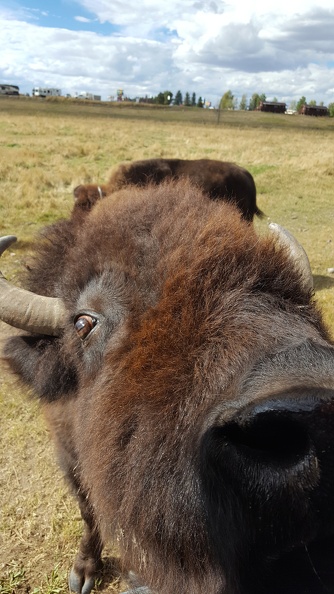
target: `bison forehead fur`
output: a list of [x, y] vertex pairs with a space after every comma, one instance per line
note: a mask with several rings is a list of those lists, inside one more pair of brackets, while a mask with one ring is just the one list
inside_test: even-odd
[[[47, 228], [28, 276], [30, 290], [64, 299], [69, 316], [62, 336], [51, 338], [36, 336], [9, 339], [5, 355], [16, 372], [38, 392], [59, 450], [60, 461], [68, 478], [79, 493], [80, 507], [89, 529], [73, 570], [83, 581], [87, 576], [81, 566], [87, 551], [97, 565], [102, 541], [117, 537], [125, 566], [133, 569], [160, 594], [193, 593], [245, 592], [238, 581], [239, 566], [233, 553], [219, 554], [225, 538], [212, 537], [211, 521], [214, 515], [209, 504], [202, 450], [203, 439], [212, 423], [227, 424], [238, 409], [254, 403], [268, 397], [268, 388], [261, 389], [263, 360], [280, 361], [270, 380], [290, 392], [296, 382], [296, 362], [282, 364], [281, 352], [296, 353], [302, 344], [319, 344], [319, 348], [330, 349], [326, 329], [288, 253], [270, 238], [258, 236], [232, 205], [214, 202], [185, 180], [148, 187], [121, 190], [97, 203], [80, 226], [68, 220]], [[83, 315], [93, 316], [97, 323], [83, 341], [77, 334], [74, 322]], [[302, 379], [313, 387], [315, 371], [309, 372], [313, 350], [305, 346], [307, 363]], [[329, 380], [323, 380], [324, 388], [333, 389]], [[218, 491], [224, 487], [217, 478]], [[245, 389], [253, 381], [256, 388]]]

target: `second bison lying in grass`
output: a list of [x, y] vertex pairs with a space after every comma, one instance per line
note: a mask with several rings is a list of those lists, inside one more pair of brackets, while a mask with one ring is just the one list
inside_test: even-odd
[[233, 163], [208, 159], [201, 159], [191, 160], [155, 158], [122, 164], [113, 172], [107, 184], [98, 186], [91, 184], [77, 186], [74, 190], [75, 206], [75, 211], [78, 216], [84, 211], [90, 210], [97, 200], [111, 193], [132, 185], [143, 187], [151, 183], [156, 185], [168, 179], [174, 179], [187, 178], [213, 199], [233, 202], [241, 212], [244, 219], [252, 222], [254, 215], [263, 215], [256, 204], [256, 189], [253, 177], [247, 170]]

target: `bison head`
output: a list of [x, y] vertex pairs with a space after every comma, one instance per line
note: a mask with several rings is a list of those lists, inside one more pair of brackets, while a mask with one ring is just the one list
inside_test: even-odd
[[61, 306], [55, 325], [30, 325], [25, 306], [19, 306], [16, 317], [3, 315], [4, 320], [27, 330], [27, 334], [9, 339], [4, 353], [12, 369], [39, 394], [57, 446], [61, 465], [77, 493], [86, 529], [70, 578], [72, 591], [89, 593], [98, 569], [103, 542], [116, 538], [125, 568], [134, 570], [141, 580], [159, 594], [203, 594], [296, 594], [334, 592], [334, 349], [313, 300], [309, 280], [288, 248], [272, 236], [260, 237], [232, 205], [213, 201], [185, 181], [142, 188], [128, 188], [98, 202], [79, 225], [70, 220], [57, 223], [43, 232], [23, 295], [28, 304], [35, 294]]

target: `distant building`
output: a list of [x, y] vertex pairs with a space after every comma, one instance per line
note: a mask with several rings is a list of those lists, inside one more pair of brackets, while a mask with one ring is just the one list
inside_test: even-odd
[[32, 90], [32, 96], [46, 97], [53, 96], [61, 96], [61, 89], [54, 88], [38, 87], [34, 87]]
[[77, 95], [76, 94], [76, 98], [81, 99], [99, 101], [101, 101], [101, 96], [99, 95], [94, 95], [93, 93], [85, 92]]
[[261, 101], [257, 109], [258, 110], [266, 112], [279, 113], [285, 113], [286, 109], [286, 103], [281, 102], [277, 102]]
[[327, 107], [323, 106], [316, 106], [304, 104], [301, 108], [300, 112], [302, 115], [321, 116], [329, 116], [329, 111]]
[[0, 95], [19, 95], [19, 87], [15, 85], [7, 84], [0, 84]]

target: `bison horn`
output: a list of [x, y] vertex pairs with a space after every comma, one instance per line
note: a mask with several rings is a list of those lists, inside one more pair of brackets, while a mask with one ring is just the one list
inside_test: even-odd
[[[37, 334], [42, 334], [56, 336], [60, 334], [66, 319], [66, 311], [62, 300], [58, 298], [47, 297], [35, 294], [29, 291], [16, 287], [7, 281], [0, 272], [0, 319], [11, 326]], [[16, 236], [5, 236], [0, 239], [0, 255], [16, 240]]]
[[288, 248], [292, 257], [296, 263], [302, 275], [305, 288], [309, 291], [313, 291], [313, 278], [310, 263], [307, 255], [303, 247], [289, 231], [275, 223], [270, 223], [269, 228], [276, 236], [280, 243]]

